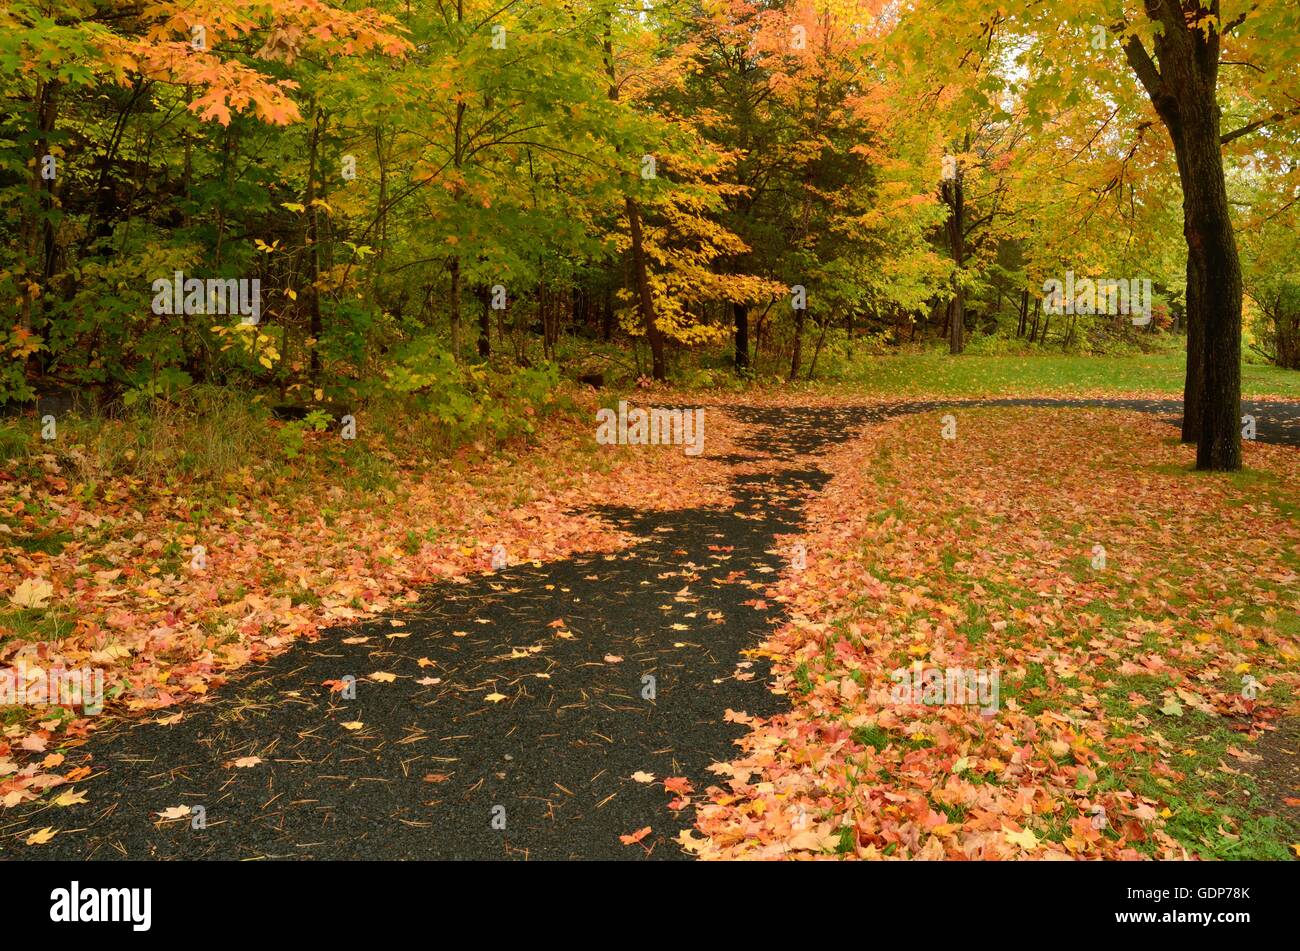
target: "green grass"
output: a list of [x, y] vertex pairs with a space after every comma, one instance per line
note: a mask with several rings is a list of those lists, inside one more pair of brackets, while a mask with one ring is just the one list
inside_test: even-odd
[[12, 639], [38, 641], [57, 641], [71, 634], [75, 625], [75, 619], [54, 609], [21, 609], [10, 608], [0, 611], [0, 646]]
[[[1115, 356], [1091, 356], [1059, 354], [949, 356], [941, 353], [928, 352], [859, 358], [838, 385], [849, 390], [877, 396], [948, 396], [959, 397], [1087, 394], [1102, 391], [1118, 393], [1153, 393], [1182, 396], [1185, 356], [1177, 352]], [[1300, 373], [1262, 365], [1242, 364], [1242, 393], [1248, 397], [1275, 396], [1300, 399]]]
[[877, 751], [882, 751], [889, 745], [891, 738], [887, 731], [877, 726], [861, 727], [854, 730], [852, 736], [854, 741], [860, 745], [871, 747]]
[[[1149, 730], [1158, 731], [1178, 753], [1170, 764], [1184, 774], [1177, 782], [1157, 776], [1151, 768], [1157, 760], [1152, 754], [1139, 753], [1121, 775], [1104, 763], [1098, 769], [1098, 790], [1115, 789], [1129, 790], [1162, 803], [1169, 812], [1165, 828], [1167, 833], [1205, 858], [1224, 860], [1249, 859], [1279, 861], [1293, 858], [1287, 846], [1300, 832], [1296, 823], [1255, 812], [1258, 789], [1245, 769], [1234, 775], [1214, 770], [1214, 763], [1235, 762], [1227, 751], [1230, 746], [1244, 746], [1241, 735], [1217, 719], [1187, 709], [1181, 718], [1156, 715]], [[1169, 684], [1167, 678], [1119, 677], [1101, 697], [1116, 730], [1134, 714], [1126, 699], [1131, 691], [1154, 701]], [[1154, 842], [1139, 843], [1138, 849], [1154, 854]]]

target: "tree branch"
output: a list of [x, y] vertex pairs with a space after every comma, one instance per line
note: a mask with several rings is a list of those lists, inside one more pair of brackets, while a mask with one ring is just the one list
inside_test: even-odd
[[1225, 145], [1234, 140], [1255, 131], [1260, 128], [1277, 123], [1296, 116], [1300, 116], [1300, 107], [1284, 112], [1279, 112], [1251, 122], [1246, 125], [1221, 136], [1220, 144]]

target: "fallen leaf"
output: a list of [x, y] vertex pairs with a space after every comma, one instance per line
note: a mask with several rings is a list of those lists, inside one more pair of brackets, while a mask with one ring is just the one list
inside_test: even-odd
[[1039, 841], [1031, 830], [1026, 829], [1019, 832], [1013, 832], [1008, 830], [1004, 830], [1004, 835], [1007, 841], [1011, 844], [1016, 845], [1028, 851], [1036, 849], [1039, 845]]
[[651, 833], [652, 829], [649, 825], [633, 833], [619, 836], [621, 843], [625, 845], [631, 845], [641, 842], [645, 837]]
[[35, 578], [25, 580], [18, 585], [10, 597], [9, 602], [20, 608], [37, 609], [46, 607], [53, 593], [53, 585], [45, 579]]
[[29, 836], [24, 843], [28, 845], [40, 845], [47, 844], [58, 832], [51, 827], [45, 827]]

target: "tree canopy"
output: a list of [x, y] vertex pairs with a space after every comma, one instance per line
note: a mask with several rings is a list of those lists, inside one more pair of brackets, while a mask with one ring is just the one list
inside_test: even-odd
[[[425, 4], [265, 0], [5, 2], [0, 5], [0, 75], [8, 92], [0, 127], [5, 361], [0, 366], [0, 398], [24, 401], [53, 386], [91, 391], [100, 402], [149, 399], [208, 382], [267, 389], [286, 399], [464, 391], [478, 362], [511, 374], [564, 365], [563, 342], [576, 334], [608, 342], [636, 374], [664, 379], [684, 354], [726, 349], [737, 372], [810, 379], [840, 347], [893, 347], [941, 337], [953, 354], [998, 338], [1099, 348], [1143, 334], [1187, 333], [1186, 439], [1203, 443], [1202, 466], [1233, 469], [1241, 458], [1236, 422], [1244, 296], [1248, 347], [1290, 367], [1297, 361], [1294, 255], [1300, 91], [1294, 71], [1300, 11], [1280, 0], [1072, 0], [1055, 4], [857, 0], [440, 0]], [[258, 282], [259, 320], [197, 306], [157, 314], [152, 286], [179, 273], [185, 279]], [[1152, 282], [1154, 305], [1145, 323], [1075, 301], [1045, 313], [1045, 285], [1066, 280]]]

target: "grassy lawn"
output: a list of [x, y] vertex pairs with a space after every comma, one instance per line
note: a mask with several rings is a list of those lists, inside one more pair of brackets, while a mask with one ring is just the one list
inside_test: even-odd
[[[955, 358], [941, 352], [868, 357], [857, 360], [840, 384], [857, 392], [883, 396], [1007, 396], [1061, 394], [1094, 395], [1105, 393], [1182, 394], [1185, 357], [1179, 352], [1102, 357], [1059, 354], [1003, 355], [965, 355]], [[1263, 365], [1242, 364], [1242, 392], [1247, 397], [1273, 396], [1300, 399], [1300, 373]]]

